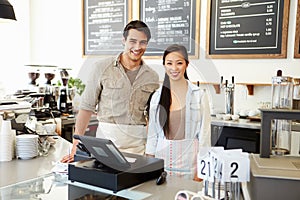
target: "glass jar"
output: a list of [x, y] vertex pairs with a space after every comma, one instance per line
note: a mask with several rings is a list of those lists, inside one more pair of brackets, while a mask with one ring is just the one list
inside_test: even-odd
[[[281, 72], [272, 78], [272, 109], [292, 109], [293, 101], [293, 78], [288, 76], [281, 76]], [[276, 119], [273, 120], [272, 139], [272, 153], [276, 155], [285, 155], [290, 153], [291, 135], [291, 130], [292, 120], [287, 120]]]
[[293, 98], [292, 109], [300, 110], [300, 78], [293, 78]]
[[276, 76], [272, 78], [272, 108], [277, 109], [292, 109], [293, 89], [293, 79], [292, 77], [284, 76]]

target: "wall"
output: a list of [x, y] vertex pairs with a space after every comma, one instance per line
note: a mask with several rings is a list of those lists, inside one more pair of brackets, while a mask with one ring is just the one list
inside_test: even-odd
[[[82, 65], [83, 60], [81, 48], [82, 44], [82, 33], [81, 4], [81, 0], [30, 0], [30, 20], [31, 24], [30, 28], [31, 32], [31, 36], [30, 53], [31, 51], [30, 63], [40, 65], [53, 65], [59, 68], [69, 68], [73, 69], [71, 73], [75, 75]], [[59, 76], [55, 79], [58, 80]]]
[[18, 81], [21, 88], [26, 81], [27, 77], [25, 73], [25, 69], [24, 64], [29, 62], [30, 48], [29, 50], [30, 44], [29, 13], [29, 0], [10, 0], [10, 3], [13, 5], [17, 21], [12, 21], [5, 23], [0, 23], [0, 66], [1, 70], [0, 77], [0, 99], [7, 93], [14, 92]]
[[[42, 64], [55, 65], [59, 67], [63, 67], [72, 68], [71, 75], [81, 77], [84, 81], [88, 78], [89, 66], [96, 58], [88, 58], [82, 57], [82, 13], [81, 0], [24, 0], [20, 1], [14, 0], [10, 0], [11, 4], [15, 7], [18, 18], [17, 27], [11, 28], [5, 27], [7, 38], [3, 46], [1, 40], [0, 53], [10, 59], [0, 60], [0, 65], [6, 67], [6, 69], [19, 70], [26, 64]], [[294, 0], [290, 0], [290, 5], [287, 58], [283, 59], [209, 59], [205, 57], [206, 36], [207, 0], [201, 0], [200, 45], [199, 43], [200, 57], [196, 60], [192, 60], [188, 70], [191, 81], [198, 81], [219, 83], [221, 75], [226, 79], [231, 80], [231, 76], [235, 77], [236, 82], [249, 83], [271, 83], [271, 77], [275, 75], [278, 69], [282, 69], [284, 74], [294, 77], [300, 77], [300, 59], [294, 59], [293, 54], [295, 31], [295, 23], [297, 2]], [[236, 111], [243, 109], [255, 109], [261, 101], [270, 101], [270, 86], [254, 87], [254, 96], [249, 96], [246, 86], [239, 85], [236, 87], [235, 100]], [[217, 112], [221, 112], [224, 104], [224, 93], [216, 94], [212, 86], [202, 86], [209, 90], [211, 96], [212, 108]], [[161, 79], [163, 78], [163, 69], [161, 65], [161, 60], [145, 59], [153, 68], [159, 72]], [[133, 8], [137, 10], [138, 0], [133, 0]], [[20, 77], [27, 79], [27, 74], [19, 74]], [[134, 12], [133, 18], [137, 20], [137, 14]], [[28, 22], [28, 13], [30, 13], [30, 22]], [[17, 41], [13, 46], [10, 41]], [[4, 49], [10, 48], [9, 53]], [[19, 60], [14, 59], [17, 55]], [[30, 32], [30, 43], [29, 40], [29, 30]]]

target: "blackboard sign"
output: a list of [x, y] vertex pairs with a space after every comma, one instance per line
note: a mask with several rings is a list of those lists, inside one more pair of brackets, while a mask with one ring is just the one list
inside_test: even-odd
[[289, 0], [249, 0], [245, 1], [241, 0], [211, 0], [209, 4], [210, 5], [208, 29], [207, 44], [208, 47], [207, 52], [208, 56], [214, 58], [260, 58], [269, 57], [286, 58], [286, 47], [288, 23]]
[[140, 19], [146, 23], [149, 27], [151, 31], [152, 37], [149, 43], [146, 51], [144, 55], [152, 57], [162, 56], [165, 49], [170, 45], [175, 43], [180, 44], [185, 46], [191, 58], [198, 58], [198, 51], [199, 47], [195, 46], [199, 44], [199, 35], [200, 13], [200, 0], [180, 0], [164, 1], [148, 0], [140, 1]]
[[300, 58], [300, 0], [298, 0], [297, 14], [296, 23], [296, 28], [294, 50], [294, 58]]
[[131, 7], [132, 5], [131, 0], [82, 0], [83, 14], [83, 55], [115, 55], [119, 53], [124, 49], [122, 45], [122, 36], [123, 30], [126, 25], [131, 17]]

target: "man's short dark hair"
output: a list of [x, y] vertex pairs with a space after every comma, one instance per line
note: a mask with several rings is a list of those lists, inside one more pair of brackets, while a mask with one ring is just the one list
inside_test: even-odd
[[134, 21], [129, 22], [125, 27], [123, 31], [123, 36], [126, 40], [130, 29], [135, 29], [137, 30], [145, 33], [147, 37], [147, 41], [149, 41], [151, 38], [151, 33], [149, 27], [142, 21], [138, 20], [134, 20]]

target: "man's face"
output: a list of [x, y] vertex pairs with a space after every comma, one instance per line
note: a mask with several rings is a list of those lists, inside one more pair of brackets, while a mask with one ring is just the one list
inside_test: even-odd
[[143, 55], [146, 50], [147, 45], [148, 45], [146, 33], [139, 31], [135, 29], [130, 29], [128, 33], [128, 35], [127, 39], [123, 38], [124, 50], [124, 54], [122, 54], [133, 61], [140, 61]]

